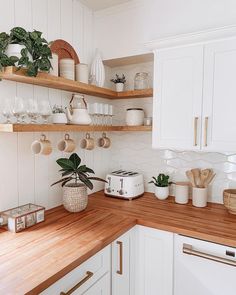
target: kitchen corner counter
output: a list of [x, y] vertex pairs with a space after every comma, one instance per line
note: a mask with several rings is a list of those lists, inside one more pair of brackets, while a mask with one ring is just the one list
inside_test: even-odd
[[153, 194], [147, 193], [141, 198], [131, 201], [127, 201], [105, 197], [102, 191], [89, 196], [89, 207], [81, 213], [69, 213], [62, 206], [46, 211], [46, 221], [20, 233], [12, 234], [3, 229], [0, 230], [0, 294], [38, 294], [59, 279], [117, 238], [136, 224], [147, 226], [227, 245], [236, 247], [236, 216], [228, 214], [227, 210], [222, 205], [216, 204], [210, 204], [205, 208], [194, 208], [191, 204], [185, 205], [175, 204], [172, 197], [164, 201], [157, 200]]

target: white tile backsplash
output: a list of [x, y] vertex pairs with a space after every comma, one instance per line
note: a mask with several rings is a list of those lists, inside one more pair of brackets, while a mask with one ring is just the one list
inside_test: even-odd
[[[211, 168], [215, 171], [216, 176], [209, 188], [209, 200], [213, 202], [222, 203], [223, 199], [222, 195], [223, 189], [236, 187], [236, 154], [210, 153], [206, 153], [186, 151], [158, 150], [153, 150], [151, 146], [152, 138], [151, 132], [129, 132], [125, 133], [111, 133], [112, 141], [110, 170], [119, 168], [135, 170], [144, 174], [145, 186], [146, 191], [153, 192], [155, 188], [147, 182], [153, 177], [162, 172], [167, 173], [171, 176], [171, 181], [186, 181], [187, 179], [185, 174], [186, 170], [193, 168]], [[114, 121], [115, 125], [125, 124], [125, 113], [127, 108], [132, 107], [141, 107], [144, 109], [146, 116], [152, 116], [152, 98], [144, 98], [142, 99], [118, 100], [114, 102], [115, 108], [115, 116]], [[149, 72], [151, 76], [153, 66], [152, 62], [135, 66], [129, 66], [118, 68], [113, 68], [108, 75], [115, 75], [115, 73], [124, 73], [127, 78], [126, 89], [132, 89], [133, 85], [133, 80], [136, 72], [143, 71]]]

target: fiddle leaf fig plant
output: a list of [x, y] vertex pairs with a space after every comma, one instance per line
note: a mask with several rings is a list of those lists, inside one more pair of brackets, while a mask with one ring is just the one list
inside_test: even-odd
[[153, 181], [152, 179], [149, 183], [153, 183], [155, 186], [160, 187], [168, 187], [171, 182], [169, 182], [169, 176], [164, 174], [160, 174], [156, 177], [152, 177]]
[[[52, 68], [50, 60], [52, 56], [51, 50], [47, 41], [47, 40], [42, 37], [42, 32], [35, 30], [31, 32], [27, 32], [24, 28], [20, 27], [15, 27], [10, 31], [10, 35], [4, 32], [0, 33], [0, 71], [3, 67], [10, 66], [15, 66], [19, 69], [24, 66], [27, 68], [26, 73], [29, 76], [37, 76], [39, 70], [48, 72]], [[8, 47], [11, 44], [17, 44], [25, 46], [21, 51], [21, 57], [19, 58], [15, 56], [7, 56], [6, 52]]]
[[84, 183], [91, 191], [93, 188], [93, 184], [91, 180], [106, 182], [106, 180], [94, 176], [90, 176], [90, 174], [94, 174], [94, 171], [90, 168], [89, 168], [85, 165], [81, 165], [81, 158], [75, 153], [74, 153], [68, 158], [61, 158], [56, 161], [57, 163], [62, 169], [58, 170], [62, 173], [62, 179], [52, 184], [52, 186], [59, 183], [63, 186], [67, 183], [73, 180], [76, 185], [80, 182]]

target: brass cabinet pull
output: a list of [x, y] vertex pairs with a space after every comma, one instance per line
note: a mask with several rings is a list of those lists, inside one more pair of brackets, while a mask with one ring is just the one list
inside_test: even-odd
[[80, 287], [94, 275], [93, 272], [87, 271], [86, 274], [86, 276], [78, 283], [68, 291], [66, 292], [60, 292], [60, 295], [69, 295], [73, 293], [74, 291]]
[[207, 147], [207, 143], [208, 133], [208, 122], [209, 118], [207, 117], [205, 117], [204, 132], [204, 146]]
[[194, 250], [192, 245], [188, 244], [183, 244], [183, 253], [190, 255], [191, 255], [207, 259], [213, 261], [225, 264], [236, 267], [236, 261], [231, 260], [217, 256], [210, 254], [209, 254], [195, 250]]
[[119, 264], [120, 268], [121, 269], [117, 270], [117, 274], [118, 274], [122, 275], [123, 273], [123, 243], [121, 241], [117, 241], [117, 243], [119, 246]]
[[194, 120], [194, 146], [197, 146], [197, 136], [198, 122], [198, 117], [195, 117]]

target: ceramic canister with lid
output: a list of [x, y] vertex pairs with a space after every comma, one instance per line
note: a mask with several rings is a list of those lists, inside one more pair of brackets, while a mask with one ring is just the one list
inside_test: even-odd
[[130, 108], [126, 110], [126, 125], [129, 126], [142, 126], [144, 122], [144, 110], [141, 108]]

